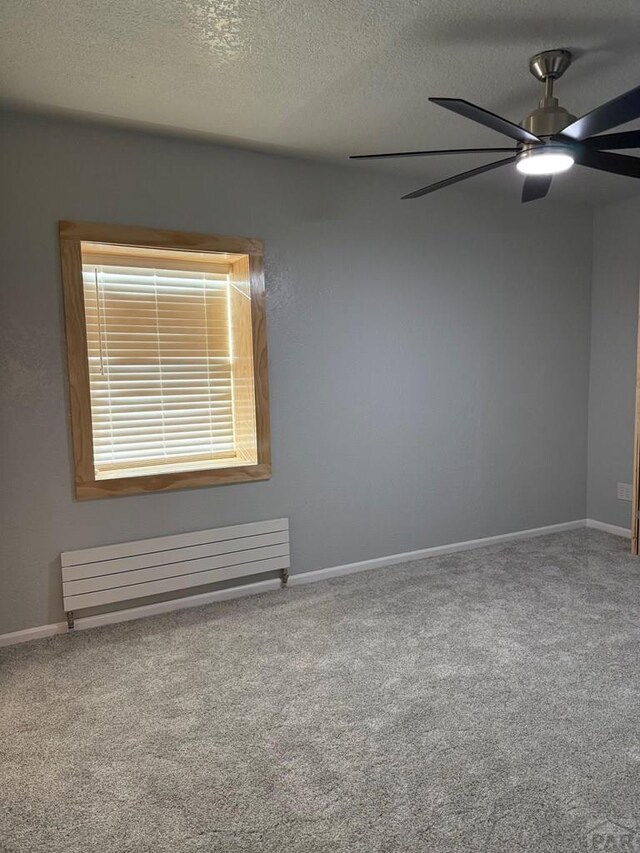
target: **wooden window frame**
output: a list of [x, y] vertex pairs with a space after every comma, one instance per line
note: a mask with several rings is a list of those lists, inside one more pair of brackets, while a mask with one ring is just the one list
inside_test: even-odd
[[[83, 499], [138, 494], [264, 480], [271, 477], [270, 433], [265, 298], [263, 263], [263, 243], [258, 239], [151, 229], [141, 227], [66, 221], [60, 221], [59, 234], [65, 318], [70, 408], [76, 498]], [[247, 256], [249, 265], [257, 446], [257, 464], [195, 471], [156, 474], [96, 480], [94, 467], [88, 356], [83, 290], [81, 245], [82, 241], [184, 251], [238, 254]]]

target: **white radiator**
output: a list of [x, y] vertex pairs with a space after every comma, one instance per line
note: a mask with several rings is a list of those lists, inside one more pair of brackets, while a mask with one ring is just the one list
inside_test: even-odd
[[71, 629], [74, 612], [81, 609], [139, 598], [266, 572], [281, 571], [283, 583], [287, 582], [290, 563], [288, 519], [276, 519], [190, 533], [61, 553], [64, 609]]

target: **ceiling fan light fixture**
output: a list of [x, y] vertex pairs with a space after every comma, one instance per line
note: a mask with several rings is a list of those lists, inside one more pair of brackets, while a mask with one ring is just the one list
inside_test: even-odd
[[546, 147], [541, 150], [528, 150], [519, 155], [516, 165], [517, 170], [521, 173], [527, 175], [552, 175], [564, 172], [571, 168], [575, 161], [574, 157], [569, 149], [557, 147]]

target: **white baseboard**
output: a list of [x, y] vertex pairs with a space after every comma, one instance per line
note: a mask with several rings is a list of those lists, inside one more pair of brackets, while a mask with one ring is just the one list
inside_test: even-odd
[[631, 538], [631, 529], [588, 518], [586, 521], [586, 527], [589, 528], [598, 530], [626, 538]]
[[[282, 588], [280, 579], [271, 579], [226, 589], [210, 591], [205, 593], [90, 616], [77, 618], [75, 622], [75, 629], [79, 630], [128, 621], [176, 610], [195, 607], [218, 601], [234, 599], [274, 590]], [[0, 635], [0, 647], [21, 643], [65, 633], [68, 631], [66, 622], [60, 622]]]
[[0, 635], [0, 647], [18, 644], [34, 640], [48, 637], [68, 632], [66, 622], [61, 622], [43, 625]]
[[488, 537], [426, 548], [348, 564], [336, 566], [298, 574], [292, 574], [289, 579], [289, 585], [296, 585], [314, 582], [376, 568], [390, 566], [421, 559], [484, 547], [490, 545], [582, 528], [586, 527], [586, 519], [579, 519], [573, 521]]
[[[629, 529], [590, 519], [579, 519], [573, 521], [428, 548], [297, 574], [290, 575], [288, 584], [294, 586], [319, 581], [376, 568], [503, 543], [587, 527], [627, 538], [632, 535]], [[280, 579], [273, 579], [222, 590], [218, 590], [171, 600], [75, 619], [76, 630], [127, 621], [172, 611], [279, 589], [281, 585]], [[0, 647], [52, 636], [68, 632], [66, 622], [59, 622], [0, 635]]]

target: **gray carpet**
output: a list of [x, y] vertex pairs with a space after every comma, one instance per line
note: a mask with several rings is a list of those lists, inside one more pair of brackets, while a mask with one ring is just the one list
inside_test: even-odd
[[9, 648], [2, 651], [0, 850], [12, 853], [86, 853], [236, 851], [364, 853], [405, 851], [472, 852], [640, 850], [640, 563], [627, 556], [628, 542], [597, 531], [575, 531], [367, 572], [341, 579]]

